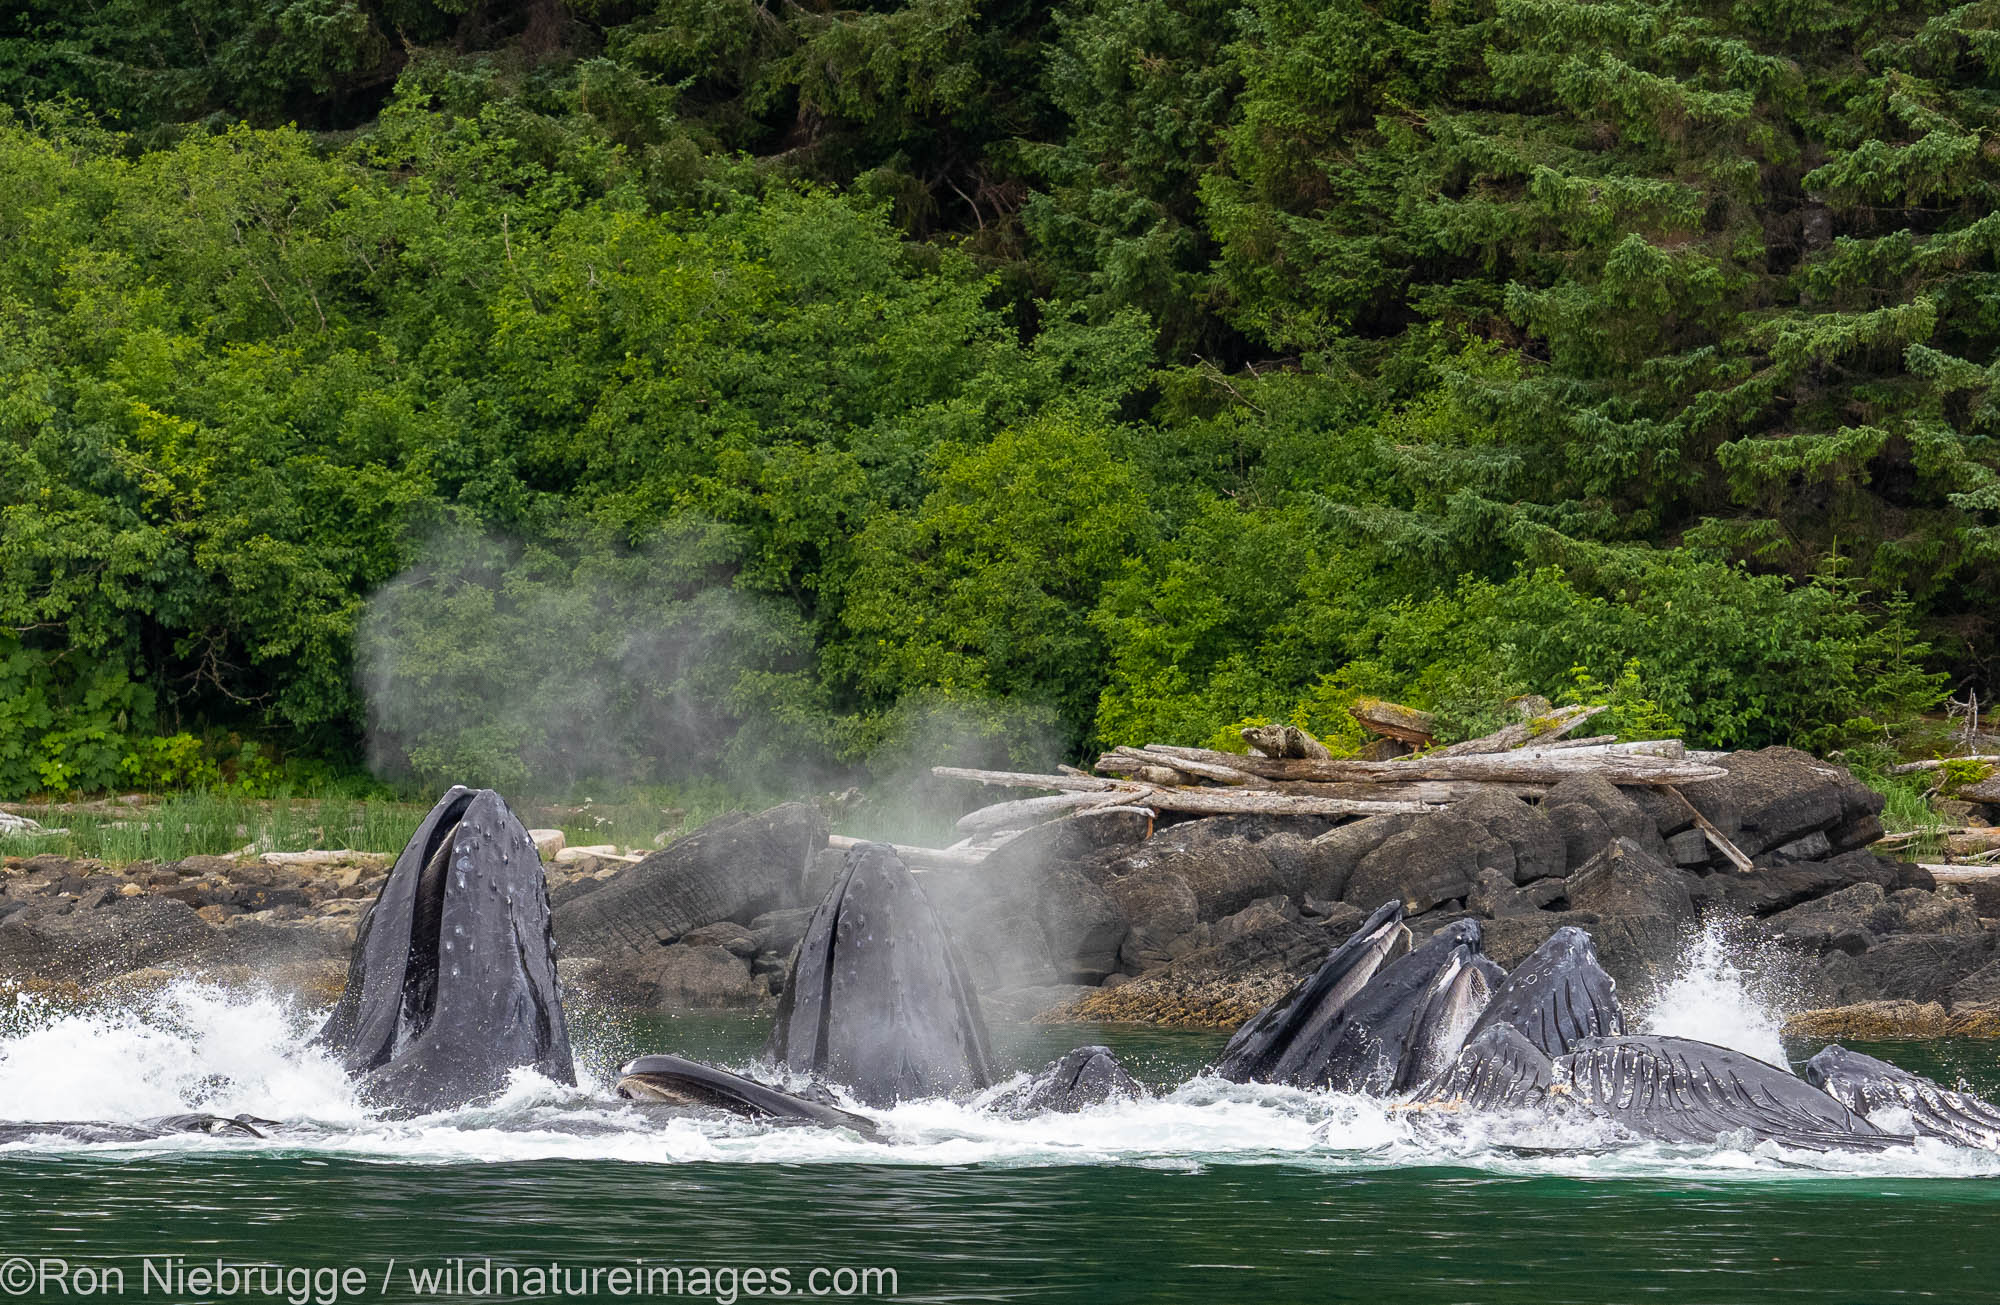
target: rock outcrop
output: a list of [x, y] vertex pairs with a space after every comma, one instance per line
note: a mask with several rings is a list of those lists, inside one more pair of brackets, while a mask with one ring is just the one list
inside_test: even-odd
[[[1787, 748], [1720, 757], [1721, 776], [1675, 787], [1618, 786], [1596, 775], [1569, 775], [1531, 800], [1488, 791], [1443, 809], [1349, 818], [1225, 815], [1171, 822], [1133, 807], [1073, 814], [1020, 832], [978, 862], [945, 858], [921, 875], [927, 897], [958, 944], [969, 978], [998, 1011], [1029, 1012], [1062, 999], [1054, 1018], [1129, 1019], [1228, 1027], [1290, 987], [1383, 901], [1401, 901], [1419, 938], [1467, 916], [1484, 922], [1486, 952], [1511, 967], [1563, 925], [1584, 927], [1630, 1001], [1669, 976], [1699, 920], [1718, 915], [1744, 919], [1797, 959], [1825, 1027], [1879, 1028], [1891, 1011], [1935, 1012], [1955, 1029], [2000, 1022], [2000, 892], [1940, 888], [1926, 871], [1865, 849], [1880, 832], [1880, 798], [1839, 766]], [[564, 976], [588, 998], [660, 1009], [768, 1009], [784, 990], [786, 963], [844, 856], [816, 807], [790, 803], [762, 813], [723, 818], [637, 862], [577, 860], [548, 868]], [[387, 858], [292, 865], [204, 857], [117, 870], [45, 857], [9, 862], [0, 901], [0, 971], [43, 986], [152, 982], [172, 973], [282, 975], [318, 993], [332, 987]], [[1752, 861], [1739, 871], [1722, 840]]]

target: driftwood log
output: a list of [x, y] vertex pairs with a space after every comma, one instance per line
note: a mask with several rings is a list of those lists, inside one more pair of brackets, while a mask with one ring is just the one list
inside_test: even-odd
[[1417, 747], [1427, 747], [1435, 741], [1436, 719], [1431, 713], [1376, 699], [1364, 698], [1356, 701], [1349, 709], [1350, 715], [1368, 732], [1407, 743]]
[[[1490, 735], [1404, 759], [1378, 761], [1333, 757], [1319, 739], [1293, 725], [1266, 725], [1239, 731], [1253, 750], [1246, 754], [1172, 745], [1118, 746], [1098, 758], [1092, 774], [1067, 765], [1047, 774], [936, 766], [934, 776], [1042, 793], [985, 806], [957, 819], [958, 832], [966, 837], [947, 854], [959, 858], [987, 851], [994, 840], [1052, 818], [1141, 806], [1149, 812], [1183, 815], [1359, 816], [1430, 811], [1490, 794], [1534, 800], [1572, 776], [1596, 776], [1618, 785], [1655, 787], [1678, 796], [1675, 786], [1698, 783], [1729, 773], [1713, 763], [1721, 754], [1691, 752], [1678, 740], [1618, 742], [1614, 736], [1563, 738], [1605, 709], [1586, 705], [1556, 709], [1536, 698], [1531, 716]], [[1353, 708], [1356, 718], [1387, 739], [1427, 741], [1436, 723], [1424, 712], [1366, 699]], [[1750, 868], [1749, 858], [1690, 806], [1691, 820], [1722, 857], [1742, 871]]]
[[1888, 774], [1907, 774], [1942, 769], [1955, 763], [1970, 763], [1990, 765], [2000, 765], [2000, 755], [1982, 755], [1923, 760], [1895, 765], [1889, 768]]
[[1449, 746], [1432, 752], [1430, 756], [1460, 756], [1509, 751], [1531, 743], [1552, 742], [1605, 710], [1604, 706], [1564, 708], [1510, 725], [1495, 733]]
[[[1170, 756], [1156, 751], [1120, 747], [1100, 758], [1097, 766], [1100, 771], [1125, 775], [1148, 782], [1163, 782], [1151, 778], [1153, 772], [1164, 769], [1194, 779], [1204, 779], [1227, 785], [1258, 784], [1261, 777], [1239, 767], [1205, 759]], [[1235, 754], [1216, 753], [1215, 756], [1231, 756]]]
[[1152, 745], [1142, 751], [1161, 756], [1168, 766], [1184, 760], [1230, 765], [1266, 779], [1325, 782], [1362, 782], [1419, 780], [1492, 780], [1552, 784], [1572, 775], [1599, 775], [1616, 784], [1647, 785], [1696, 783], [1728, 774], [1723, 767], [1638, 753], [1602, 753], [1579, 749], [1520, 749], [1513, 752], [1445, 757], [1422, 755], [1399, 761], [1305, 760], [1250, 757], [1198, 749]]

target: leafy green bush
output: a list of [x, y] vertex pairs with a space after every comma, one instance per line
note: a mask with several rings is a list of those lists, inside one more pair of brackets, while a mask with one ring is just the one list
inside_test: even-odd
[[[1504, 724], [1506, 699], [1535, 692], [1562, 701], [1609, 704], [1600, 728], [1632, 738], [1679, 736], [1699, 746], [1734, 748], [1781, 742], [1823, 748], [1883, 737], [1941, 699], [1942, 677], [1923, 668], [1928, 649], [1911, 635], [1905, 602], [1870, 612], [1850, 584], [1824, 579], [1798, 586], [1687, 551], [1653, 554], [1624, 550], [1598, 552], [1586, 567], [1529, 569], [1502, 583], [1470, 578], [1430, 596], [1374, 605], [1295, 549], [1289, 576], [1255, 563], [1240, 570], [1225, 558], [1129, 589], [1149, 596], [1143, 608], [1117, 620], [1113, 653], [1118, 672], [1105, 695], [1099, 725], [1110, 742], [1204, 742], [1217, 729], [1244, 716], [1283, 720], [1338, 738], [1351, 732], [1345, 709], [1360, 694], [1384, 696], [1437, 712], [1451, 737], [1472, 736]], [[1269, 575], [1267, 608], [1228, 602], [1220, 582]], [[1246, 626], [1275, 636], [1261, 646], [1247, 636]]]

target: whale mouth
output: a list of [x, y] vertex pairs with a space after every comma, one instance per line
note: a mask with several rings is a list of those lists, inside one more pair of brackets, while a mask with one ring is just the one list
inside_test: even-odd
[[631, 1100], [653, 1102], [686, 1107], [716, 1106], [736, 1110], [735, 1106], [711, 1094], [694, 1092], [685, 1081], [660, 1074], [626, 1073], [617, 1080], [614, 1090], [619, 1097]]
[[1488, 974], [1476, 963], [1476, 952], [1462, 944], [1433, 980], [1412, 1035], [1412, 1047], [1398, 1069], [1394, 1087], [1405, 1091], [1427, 1082], [1446, 1069], [1464, 1047], [1470, 1033], [1491, 1000], [1493, 988]]
[[397, 1045], [399, 1049], [427, 1029], [436, 1013], [442, 935], [447, 881], [456, 835], [472, 797], [469, 793], [439, 825], [425, 854], [412, 905], [410, 934], [405, 962]]
[[336, 1053], [369, 1099], [399, 1110], [429, 1110], [458, 1104], [500, 1089], [515, 1068], [531, 1068], [560, 1083], [576, 1081], [562, 1007], [544, 874], [529, 835], [496, 792], [456, 787], [437, 803], [408, 843], [359, 927], [345, 991], [316, 1040]]
[[823, 1090], [811, 1096], [788, 1091], [736, 1073], [669, 1054], [654, 1054], [637, 1058], [621, 1067], [614, 1090], [619, 1097], [640, 1103], [685, 1108], [715, 1109], [748, 1118], [796, 1121], [847, 1129], [872, 1140], [880, 1135], [872, 1120], [841, 1107]]
[[1230, 1081], [1301, 1081], [1309, 1077], [1331, 1039], [1337, 1037], [1352, 1004], [1383, 971], [1412, 952], [1413, 936], [1404, 921], [1405, 910], [1399, 900], [1384, 904], [1326, 958], [1317, 970], [1235, 1032], [1212, 1071]]

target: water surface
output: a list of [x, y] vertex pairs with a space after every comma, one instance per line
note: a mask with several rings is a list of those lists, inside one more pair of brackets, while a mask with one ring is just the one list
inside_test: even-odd
[[[372, 1119], [334, 1068], [304, 1045], [314, 1013], [185, 984], [138, 1008], [65, 1013], [25, 1004], [0, 1031], [0, 1090], [14, 1118], [138, 1118], [177, 1109], [243, 1110], [291, 1121], [284, 1136], [260, 1142], [186, 1138], [126, 1147], [39, 1143], [0, 1149], [0, 1254], [127, 1269], [125, 1300], [283, 1299], [271, 1296], [141, 1292], [145, 1259], [363, 1272], [362, 1300], [617, 1300], [602, 1274], [638, 1264], [733, 1271], [675, 1298], [755, 1300], [740, 1274], [781, 1271], [800, 1295], [812, 1269], [893, 1269], [896, 1298], [920, 1301], [1766, 1301], [1994, 1300], [2000, 1269], [2000, 1157], [1930, 1144], [1888, 1156], [1816, 1156], [1764, 1149], [1638, 1147], [1603, 1155], [1482, 1134], [1432, 1137], [1374, 1102], [1199, 1079], [1221, 1040], [1209, 1035], [1112, 1028], [1000, 1027], [995, 1043], [1008, 1064], [1034, 1068], [1078, 1041], [1109, 1041], [1162, 1099], [1021, 1122], [946, 1102], [911, 1103], [881, 1115], [890, 1140], [729, 1119], [665, 1118], [608, 1097], [610, 1067], [637, 1049], [671, 1050], [740, 1066], [762, 1039], [757, 1020], [611, 1019], [578, 1012], [586, 1082], [579, 1090], [523, 1079], [501, 1103], [408, 1122]], [[1943, 1042], [1874, 1049], [1912, 1068], [2000, 1094], [2000, 1049], [1993, 1043]], [[408, 1276], [488, 1260], [502, 1266], [561, 1266], [555, 1289], [471, 1296]]]

